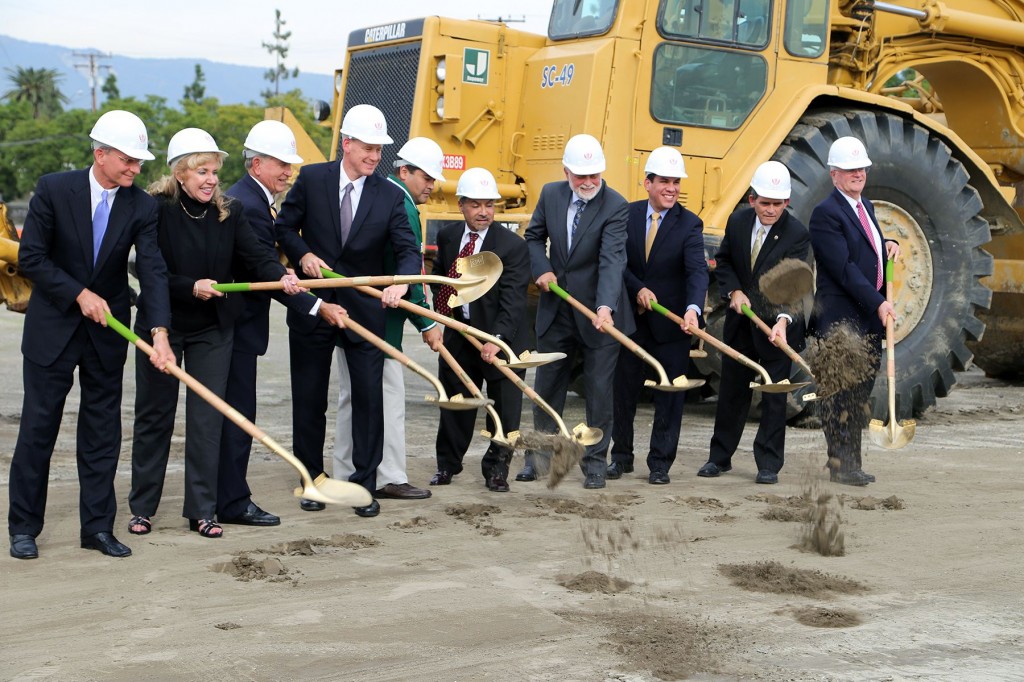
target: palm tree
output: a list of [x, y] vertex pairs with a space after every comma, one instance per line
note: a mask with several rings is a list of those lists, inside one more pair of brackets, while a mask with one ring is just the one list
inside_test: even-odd
[[41, 116], [50, 116], [60, 113], [69, 100], [60, 90], [58, 86], [64, 76], [55, 69], [39, 68], [26, 68], [18, 66], [13, 69], [9, 68], [4, 69], [8, 74], [8, 80], [15, 86], [3, 94], [3, 99], [11, 101], [27, 101], [32, 105], [33, 117], [37, 119]]

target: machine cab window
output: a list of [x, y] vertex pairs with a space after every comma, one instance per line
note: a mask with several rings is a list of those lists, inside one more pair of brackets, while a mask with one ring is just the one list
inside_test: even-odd
[[565, 39], [604, 34], [610, 29], [616, 14], [618, 0], [554, 0], [548, 30], [548, 37], [553, 40]]
[[665, 0], [660, 9], [658, 21], [659, 32], [667, 38], [705, 42], [728, 43], [743, 47], [762, 48], [768, 44], [771, 5], [769, 0]]
[[783, 36], [783, 42], [788, 53], [798, 57], [817, 58], [823, 54], [826, 44], [826, 32], [828, 28], [828, 0], [790, 0], [787, 6]]

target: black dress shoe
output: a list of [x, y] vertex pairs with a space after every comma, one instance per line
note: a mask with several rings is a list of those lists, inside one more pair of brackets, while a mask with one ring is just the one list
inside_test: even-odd
[[726, 472], [730, 471], [733, 468], [729, 465], [721, 466], [709, 461], [698, 470], [697, 476], [702, 477], [717, 477]]
[[508, 482], [504, 476], [494, 475], [486, 481], [487, 488], [491, 491], [496, 492], [508, 492], [510, 489]]
[[652, 471], [649, 475], [649, 484], [660, 485], [670, 483], [670, 478], [667, 472], [659, 471]]
[[432, 486], [439, 485], [449, 485], [454, 475], [444, 469], [436, 472], [428, 484]]
[[585, 481], [583, 487], [586, 489], [600, 489], [605, 487], [605, 480], [603, 476], [599, 474], [586, 474]]
[[275, 526], [280, 525], [280, 518], [263, 510], [254, 503], [250, 501], [245, 511], [241, 514], [237, 516], [229, 518], [218, 516], [218, 521], [222, 524], [230, 524], [256, 526]]
[[516, 481], [525, 482], [536, 481], [538, 477], [536, 469], [532, 463], [527, 463], [520, 472], [516, 475], [515, 479]]
[[606, 468], [605, 478], [611, 480], [619, 480], [623, 474], [634, 472], [633, 464], [619, 461], [614, 461]]
[[324, 503], [312, 500], [304, 499], [300, 499], [300, 507], [303, 511], [312, 512], [321, 511], [327, 507]]
[[380, 512], [380, 506], [378, 500], [373, 500], [370, 505], [362, 507], [354, 507], [355, 514], [361, 517], [369, 518], [377, 516]]
[[38, 558], [38, 550], [34, 536], [26, 534], [15, 534], [10, 536], [10, 554], [13, 558], [20, 559], [33, 559]]
[[117, 558], [129, 557], [132, 553], [131, 549], [119, 542], [113, 534], [109, 532], [100, 532], [81, 538], [81, 547], [85, 549], [90, 549], [97, 550], [106, 555]]
[[767, 470], [759, 470], [754, 481], [759, 484], [774, 484], [778, 483], [778, 477], [777, 473]]
[[832, 471], [830, 475], [830, 481], [841, 484], [855, 486], [865, 486], [872, 482], [870, 475], [866, 474], [860, 470], [848, 472], [844, 472]]

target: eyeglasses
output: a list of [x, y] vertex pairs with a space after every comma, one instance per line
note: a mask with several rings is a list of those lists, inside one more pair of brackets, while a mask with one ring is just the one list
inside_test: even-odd
[[123, 163], [127, 166], [133, 166], [137, 165], [141, 168], [145, 163], [143, 160], [131, 158], [115, 152], [115, 156]]

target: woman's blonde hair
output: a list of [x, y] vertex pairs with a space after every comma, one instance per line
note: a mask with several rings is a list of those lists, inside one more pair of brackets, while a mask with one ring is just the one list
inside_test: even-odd
[[[186, 155], [177, 160], [172, 168], [172, 173], [155, 180], [147, 189], [149, 194], [159, 197], [166, 197], [176, 201], [180, 200], [181, 184], [177, 176], [189, 169], [193, 170], [212, 161], [218, 161], [222, 166], [223, 158], [221, 154], [210, 152], [201, 152]], [[219, 223], [225, 221], [229, 216], [229, 210], [230, 198], [224, 195], [218, 182], [210, 203], [217, 207]]]

